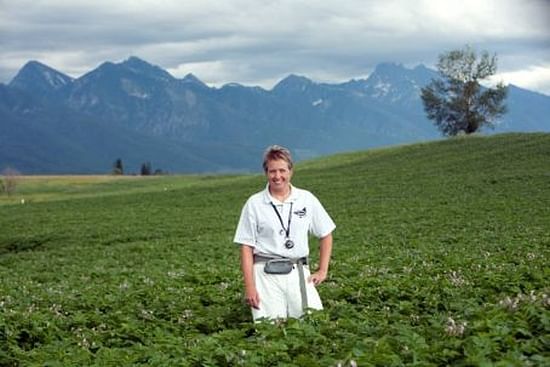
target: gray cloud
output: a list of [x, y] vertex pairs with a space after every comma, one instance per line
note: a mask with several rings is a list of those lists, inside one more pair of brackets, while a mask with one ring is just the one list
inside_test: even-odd
[[469, 44], [480, 50], [496, 52], [499, 58], [499, 69], [509, 82], [550, 94], [550, 21], [550, 2], [543, 0], [465, 0], [461, 1], [351, 0], [328, 1], [254, 0], [215, 1], [195, 0], [134, 1], [78, 0], [71, 2], [56, 0], [0, 0], [0, 82], [8, 82], [27, 60], [36, 59], [76, 78], [105, 61], [119, 61], [135, 55], [166, 69], [179, 78], [191, 71], [208, 84], [219, 85], [230, 82], [269, 87], [289, 73], [298, 73], [320, 81], [340, 81], [366, 76], [378, 62], [391, 61], [413, 66], [421, 62], [432, 67], [441, 52]]

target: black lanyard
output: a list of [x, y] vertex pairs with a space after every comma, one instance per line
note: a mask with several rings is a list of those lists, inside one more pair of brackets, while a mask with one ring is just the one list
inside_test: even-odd
[[271, 205], [276, 213], [278, 218], [279, 218], [282, 228], [285, 232], [286, 236], [286, 239], [290, 238], [290, 228], [291, 224], [292, 210], [293, 202], [290, 203], [290, 209], [288, 217], [288, 223], [286, 228], [285, 228], [282, 217], [281, 216], [275, 205], [271, 201]]

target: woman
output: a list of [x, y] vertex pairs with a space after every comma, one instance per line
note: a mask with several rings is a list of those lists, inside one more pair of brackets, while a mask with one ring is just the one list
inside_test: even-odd
[[[265, 318], [276, 319], [302, 316], [306, 308], [322, 309], [322, 303], [315, 287], [326, 279], [332, 250], [332, 231], [336, 228], [334, 223], [317, 198], [308, 191], [291, 186], [293, 163], [290, 152], [286, 148], [275, 145], [268, 148], [264, 154], [263, 167], [268, 182], [265, 189], [251, 196], [243, 207], [235, 235], [234, 242], [241, 245], [241, 262], [247, 303], [251, 306], [252, 314], [255, 321]], [[309, 254], [308, 237], [310, 233], [319, 238], [320, 252], [319, 270], [310, 275], [307, 258]]]

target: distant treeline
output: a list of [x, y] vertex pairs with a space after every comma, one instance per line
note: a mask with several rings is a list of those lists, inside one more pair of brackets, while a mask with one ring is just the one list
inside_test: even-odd
[[[151, 162], [148, 161], [141, 164], [140, 175], [144, 176], [157, 175], [164, 175], [168, 173], [159, 168], [153, 170]], [[122, 159], [119, 158], [115, 160], [113, 165], [112, 172], [110, 172], [114, 175], [125, 175]]]

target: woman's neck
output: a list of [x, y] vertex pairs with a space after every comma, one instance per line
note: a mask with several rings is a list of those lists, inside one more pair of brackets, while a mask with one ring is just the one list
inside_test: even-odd
[[279, 190], [274, 190], [270, 187], [269, 189], [271, 196], [280, 201], [280, 202], [284, 202], [290, 195], [291, 191], [291, 186], [289, 185], [284, 188], [282, 188]]

